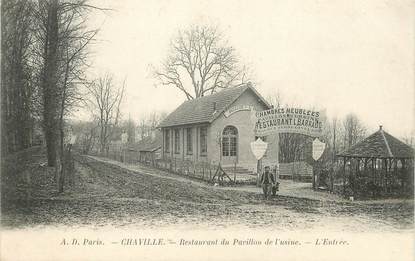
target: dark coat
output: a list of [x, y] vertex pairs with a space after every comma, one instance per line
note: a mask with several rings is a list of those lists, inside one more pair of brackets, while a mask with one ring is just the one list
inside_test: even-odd
[[[275, 183], [275, 179], [273, 174], [270, 172], [266, 173], [268, 172], [264, 172], [262, 176], [261, 177], [261, 184], [268, 184]], [[266, 181], [266, 175], [268, 175], [268, 181], [267, 183], [263, 183]]]

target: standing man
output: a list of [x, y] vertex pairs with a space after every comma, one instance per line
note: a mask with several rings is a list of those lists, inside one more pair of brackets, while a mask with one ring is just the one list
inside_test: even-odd
[[265, 166], [263, 175], [262, 175], [261, 179], [262, 189], [263, 187], [264, 198], [267, 200], [271, 191], [271, 189], [275, 181], [274, 177], [270, 171], [270, 167], [269, 166]]

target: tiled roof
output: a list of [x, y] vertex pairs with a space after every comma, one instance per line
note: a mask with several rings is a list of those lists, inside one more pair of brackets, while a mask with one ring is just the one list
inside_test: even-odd
[[133, 146], [133, 150], [138, 151], [146, 151], [151, 152], [156, 150], [162, 146], [162, 136], [161, 131], [155, 130], [155, 136], [153, 137], [147, 137], [143, 139], [138, 142]]
[[351, 147], [350, 149], [338, 154], [338, 156], [355, 157], [361, 157], [384, 158], [414, 158], [414, 150], [408, 145], [399, 140], [386, 132], [380, 128], [379, 130], [360, 142]]
[[[249, 89], [263, 101], [266, 106], [270, 106], [256, 91], [250, 84], [243, 84], [245, 85], [225, 89], [217, 93], [199, 98], [183, 102], [178, 108], [171, 113], [160, 123], [158, 127], [166, 127], [202, 123], [210, 123], [220, 115], [224, 111], [244, 92]], [[216, 113], [214, 110], [214, 103], [216, 103]]]
[[138, 151], [148, 152], [152, 152], [162, 147], [162, 141], [161, 137], [158, 139], [152, 140], [144, 145], [145, 146], [139, 147]]

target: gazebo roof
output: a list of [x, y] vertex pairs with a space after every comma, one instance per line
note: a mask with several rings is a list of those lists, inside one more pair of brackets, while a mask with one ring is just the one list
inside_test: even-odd
[[408, 145], [399, 140], [383, 130], [381, 125], [379, 130], [368, 137], [362, 141], [356, 144], [349, 149], [338, 154], [337, 156], [346, 157], [376, 158], [414, 158], [414, 150]]

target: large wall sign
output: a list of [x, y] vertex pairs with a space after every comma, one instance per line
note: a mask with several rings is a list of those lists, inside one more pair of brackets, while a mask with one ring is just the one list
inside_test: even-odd
[[238, 112], [239, 111], [250, 111], [254, 109], [253, 106], [249, 105], [238, 105], [230, 108], [224, 112], [224, 117], [228, 117], [234, 113]]
[[274, 132], [285, 133], [297, 133], [307, 135], [313, 137], [319, 137], [322, 132], [322, 126], [321, 113], [317, 111], [309, 110], [298, 108], [276, 108], [272, 109], [256, 112], [256, 122], [255, 127], [256, 135], [260, 136], [267, 135]]

